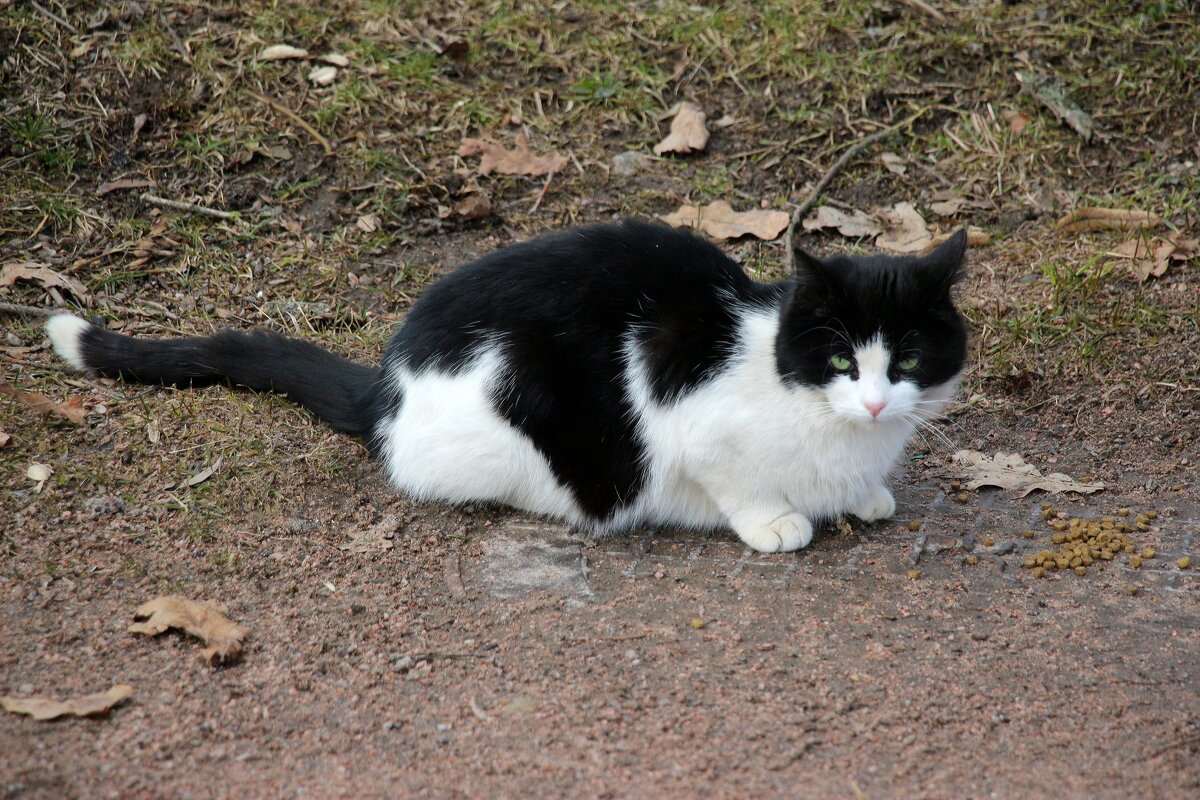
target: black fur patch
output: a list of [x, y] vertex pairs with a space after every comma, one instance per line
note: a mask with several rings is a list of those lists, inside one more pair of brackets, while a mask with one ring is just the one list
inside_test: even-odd
[[308, 342], [259, 331], [248, 332], [224, 331], [212, 336], [163, 340], [135, 339], [92, 325], [81, 335], [80, 352], [87, 366], [105, 375], [137, 382], [185, 387], [224, 383], [260, 391], [282, 392], [339, 431], [359, 436], [368, 435], [378, 415], [375, 403], [379, 369], [352, 363]]

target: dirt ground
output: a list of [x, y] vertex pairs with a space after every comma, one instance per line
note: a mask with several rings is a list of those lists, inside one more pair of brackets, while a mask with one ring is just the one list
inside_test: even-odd
[[[1200, 233], [1200, 28], [1190, 3], [758, 3], [755, 8], [658, 4], [347, 3], [335, 11], [298, 3], [0, 3], [0, 269], [45, 267], [64, 281], [16, 279], [0, 293], [0, 385], [83, 405], [81, 424], [0, 395], [0, 696], [69, 698], [129, 683], [133, 697], [100, 717], [46, 722], [0, 713], [0, 798], [435, 797], [1192, 798], [1200, 796], [1200, 444], [1200, 260], [1184, 253], [1144, 281], [1135, 261], [1112, 255], [1134, 232], [1059, 230], [1055, 219], [1080, 206], [1147, 210], [1163, 220], [1144, 234], [1152, 248]], [[962, 395], [935, 432], [915, 438], [893, 477], [899, 508], [892, 521], [828, 525], [798, 554], [755, 555], [728, 534], [649, 530], [598, 541], [506, 509], [415, 503], [392, 493], [360, 444], [332, 434], [285, 400], [215, 387], [187, 392], [72, 375], [49, 352], [38, 313], [63, 306], [147, 337], [270, 325], [363, 360], [377, 359], [389, 332], [428, 283], [483, 251], [565, 225], [671, 212], [685, 201], [792, 210], [851, 141], [891, 125], [896, 135], [847, 164], [823, 195], [832, 205], [865, 210], [906, 199], [940, 232], [968, 224], [989, 234], [958, 293], [973, 339]], [[128, 634], [136, 607], [162, 594], [216, 602], [250, 632], [238, 661], [212, 668], [193, 637]], [[958, 449], [1018, 453], [1036, 468], [1106, 485], [1093, 495], [967, 489]], [[1074, 518], [1129, 525], [1134, 553], [1039, 577], [1025, 566]], [[552, 178], [479, 176], [477, 159], [456, 155], [462, 137], [485, 135], [511, 146], [523, 130], [534, 152], [567, 154], [570, 164]], [[627, 150], [649, 155], [683, 98], [706, 110], [713, 134], [703, 154], [646, 159], [628, 176], [612, 160]], [[1052, 74], [1096, 126], [1090, 141], [1060, 121], [1015, 73]], [[741, 239], [723, 245], [757, 277], [783, 274], [784, 242]], [[872, 250], [871, 242], [818, 231], [800, 237], [815, 252]], [[227, 218], [164, 207], [142, 193], [235, 214]], [[492, 212], [466, 220], [458, 204], [482, 192]], [[304, 58], [264, 59], [275, 43], [306, 48]], [[339, 70], [329, 86], [309, 78], [323, 64]]]

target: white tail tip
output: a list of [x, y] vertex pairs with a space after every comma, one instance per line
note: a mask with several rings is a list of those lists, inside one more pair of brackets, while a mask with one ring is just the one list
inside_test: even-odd
[[50, 317], [46, 324], [46, 332], [56, 353], [76, 370], [85, 371], [89, 368], [83, 357], [82, 348], [82, 337], [91, 326], [89, 322], [73, 315], [64, 313]]

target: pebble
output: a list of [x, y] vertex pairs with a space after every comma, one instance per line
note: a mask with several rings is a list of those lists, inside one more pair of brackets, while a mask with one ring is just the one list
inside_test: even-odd
[[19, 347], [23, 345], [23, 341], [12, 332], [7, 332], [5, 338], [8, 345], [14, 347]]
[[1010, 554], [1015, 548], [1015, 543], [1011, 541], [1005, 541], [996, 545], [989, 550], [991, 554], [1000, 556]]
[[412, 657], [405, 655], [396, 659], [393, 664], [393, 670], [399, 672], [411, 670], [415, 663]]

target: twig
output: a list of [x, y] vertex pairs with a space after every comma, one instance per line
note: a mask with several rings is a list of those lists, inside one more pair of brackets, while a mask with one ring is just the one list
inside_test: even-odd
[[229, 220], [237, 217], [237, 213], [223, 211], [192, 203], [188, 203], [159, 197], [148, 193], [144, 193], [139, 197], [142, 201], [155, 206], [185, 212], [201, 214], [223, 220]]
[[0, 313], [5, 313], [18, 315], [48, 317], [64, 312], [66, 309], [58, 308], [46, 308], [23, 305], [4, 302], [0, 302]]
[[795, 269], [792, 260], [792, 244], [797, 226], [801, 223], [804, 216], [816, 203], [836, 175], [844, 168], [846, 164], [867, 148], [893, 134], [898, 130], [916, 119], [920, 111], [900, 123], [878, 131], [863, 138], [847, 149], [843, 153], [825, 173], [809, 196], [793, 211], [787, 230], [787, 241], [789, 267]]
[[534, 203], [529, 212], [531, 214], [537, 211], [547, 191], [554, 173], [550, 171], [547, 175], [544, 183], [536, 198]]
[[905, 5], [913, 9], [926, 14], [941, 24], [946, 24], [948, 20], [945, 15], [922, 0], [899, 0]]
[[326, 155], [332, 155], [333, 149], [329, 141], [318, 132], [307, 122], [292, 110], [272, 99], [253, 91], [246, 90], [250, 96], [267, 105], [290, 119], [306, 131], [316, 141], [321, 145]]
[[39, 13], [52, 21], [65, 28], [72, 33], [77, 33], [77, 28], [67, 21], [47, 9], [34, 0], [31, 4], [32, 8]]

